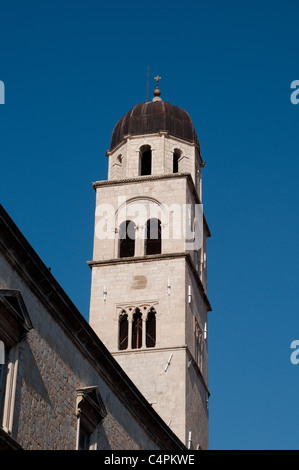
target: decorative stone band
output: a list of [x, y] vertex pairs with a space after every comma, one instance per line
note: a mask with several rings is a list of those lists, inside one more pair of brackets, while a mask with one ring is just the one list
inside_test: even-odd
[[117, 264], [126, 263], [137, 263], [150, 261], [155, 260], [176, 259], [185, 257], [186, 260], [193, 274], [198, 287], [207, 308], [207, 311], [213, 311], [204, 288], [200, 278], [195, 267], [190, 254], [186, 252], [181, 253], [173, 253], [161, 254], [149, 255], [137, 257], [117, 258], [105, 260], [93, 261], [88, 261], [87, 263], [91, 268], [101, 266], [113, 265]]

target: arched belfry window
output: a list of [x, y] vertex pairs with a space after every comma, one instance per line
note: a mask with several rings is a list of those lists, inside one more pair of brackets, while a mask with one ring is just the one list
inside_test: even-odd
[[122, 222], [119, 228], [119, 256], [120, 258], [127, 257], [133, 257], [135, 253], [135, 223], [132, 221], [126, 221]]
[[152, 303], [141, 303], [137, 305], [125, 306], [125, 305], [117, 307], [118, 333], [117, 341], [118, 343], [118, 349], [121, 351], [129, 351], [135, 349], [155, 348], [157, 344], [156, 336], [157, 328], [157, 311], [156, 306], [157, 302]]
[[155, 347], [156, 343], [156, 312], [154, 308], [152, 307], [148, 313], [146, 324], [146, 347]]
[[136, 308], [136, 309], [133, 316], [132, 333], [132, 349], [138, 349], [142, 347], [142, 316], [141, 312], [139, 308]]
[[128, 316], [125, 310], [123, 310], [120, 315], [119, 320], [119, 350], [124, 350], [128, 348], [128, 333], [129, 327], [128, 320]]
[[145, 254], [147, 255], [156, 254], [160, 254], [161, 252], [161, 221], [158, 219], [154, 218], [147, 220], [146, 229], [146, 237]]
[[181, 155], [181, 151], [177, 150], [175, 150], [173, 154], [173, 173], [178, 173], [179, 171], [179, 160]]
[[152, 169], [152, 154], [151, 147], [146, 145], [140, 148], [140, 174], [141, 176], [146, 175], [151, 175]]

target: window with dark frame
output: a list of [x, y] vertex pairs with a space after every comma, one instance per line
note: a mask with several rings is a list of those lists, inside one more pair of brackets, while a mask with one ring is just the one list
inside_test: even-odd
[[200, 368], [201, 369], [202, 368], [203, 352], [203, 335], [197, 321], [195, 320], [194, 330], [195, 348], [195, 361]]
[[152, 152], [150, 148], [151, 147], [146, 146], [146, 147], [140, 150], [140, 175], [142, 176], [147, 175], [151, 175], [152, 169]]
[[97, 386], [89, 386], [77, 389], [76, 390], [77, 397], [76, 414], [78, 421], [77, 435], [76, 450], [88, 450], [97, 448], [97, 437], [96, 432], [106, 416], [107, 416], [107, 411]]
[[159, 254], [161, 253], [162, 244], [161, 235], [161, 221], [158, 219], [154, 218], [147, 220], [146, 229], [146, 234], [145, 253], [146, 255]]
[[132, 331], [132, 349], [138, 349], [142, 347], [142, 316], [141, 312], [138, 307], [136, 309], [133, 316]]
[[173, 173], [178, 173], [179, 171], [179, 161], [180, 155], [176, 152], [174, 152], [173, 155]]
[[91, 433], [89, 432], [81, 425], [80, 427], [79, 434], [78, 450], [89, 450], [90, 444], [90, 439]]
[[134, 308], [130, 307], [121, 309], [118, 316], [118, 350], [122, 351], [128, 349], [151, 348], [156, 347], [156, 317], [157, 313], [154, 306], [150, 307], [143, 305]]
[[123, 311], [120, 316], [119, 321], [119, 350], [124, 350], [128, 348], [128, 326], [129, 328], [128, 320], [128, 316], [125, 311]]
[[155, 347], [156, 343], [156, 312], [154, 308], [151, 308], [148, 314], [146, 324], [146, 347]]
[[134, 257], [135, 251], [135, 223], [132, 221], [129, 220], [122, 222], [119, 228], [119, 256], [120, 258], [127, 257]]

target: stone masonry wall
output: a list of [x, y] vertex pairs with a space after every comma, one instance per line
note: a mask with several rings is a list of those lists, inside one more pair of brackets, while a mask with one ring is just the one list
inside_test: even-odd
[[195, 146], [172, 136], [163, 133], [143, 136], [133, 136], [128, 138], [126, 142], [121, 145], [111, 153], [109, 151], [109, 168], [108, 179], [111, 180], [136, 177], [140, 175], [140, 148], [143, 146], [150, 146], [152, 151], [152, 175], [157, 176], [165, 174], [171, 174], [173, 171], [173, 154], [175, 150], [180, 152], [179, 167], [179, 173], [190, 173], [195, 184], [197, 179], [195, 170], [196, 150]]
[[98, 386], [102, 398], [108, 414], [93, 437], [97, 449], [154, 449], [158, 447], [154, 439], [118, 397], [113, 388], [105, 381], [105, 377], [99, 374], [93, 366], [82, 354], [28, 287], [11, 268], [4, 258], [0, 255], [0, 288], [19, 289], [22, 294], [34, 327], [28, 334], [28, 338], [22, 341], [20, 350], [15, 403], [13, 429], [13, 437], [21, 444], [24, 449], [45, 449], [54, 450], [75, 449], [77, 428], [76, 407], [76, 389], [80, 387], [93, 386]]

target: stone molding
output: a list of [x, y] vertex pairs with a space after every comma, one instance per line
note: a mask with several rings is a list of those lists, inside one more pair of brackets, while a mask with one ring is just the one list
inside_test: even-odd
[[33, 328], [30, 318], [21, 294], [20, 290], [0, 289], [0, 339], [10, 348], [21, 342], [29, 330]]
[[101, 260], [88, 261], [87, 263], [91, 268], [95, 267], [112, 265], [128, 263], [131, 264], [133, 263], [148, 262], [155, 260], [159, 261], [160, 260], [170, 259], [185, 258], [187, 262], [191, 269], [200, 292], [205, 303], [208, 311], [213, 311], [204, 288], [200, 278], [195, 267], [192, 259], [189, 253], [185, 252], [179, 253], [161, 254], [151, 255], [147, 255], [138, 257], [116, 258], [111, 259]]

